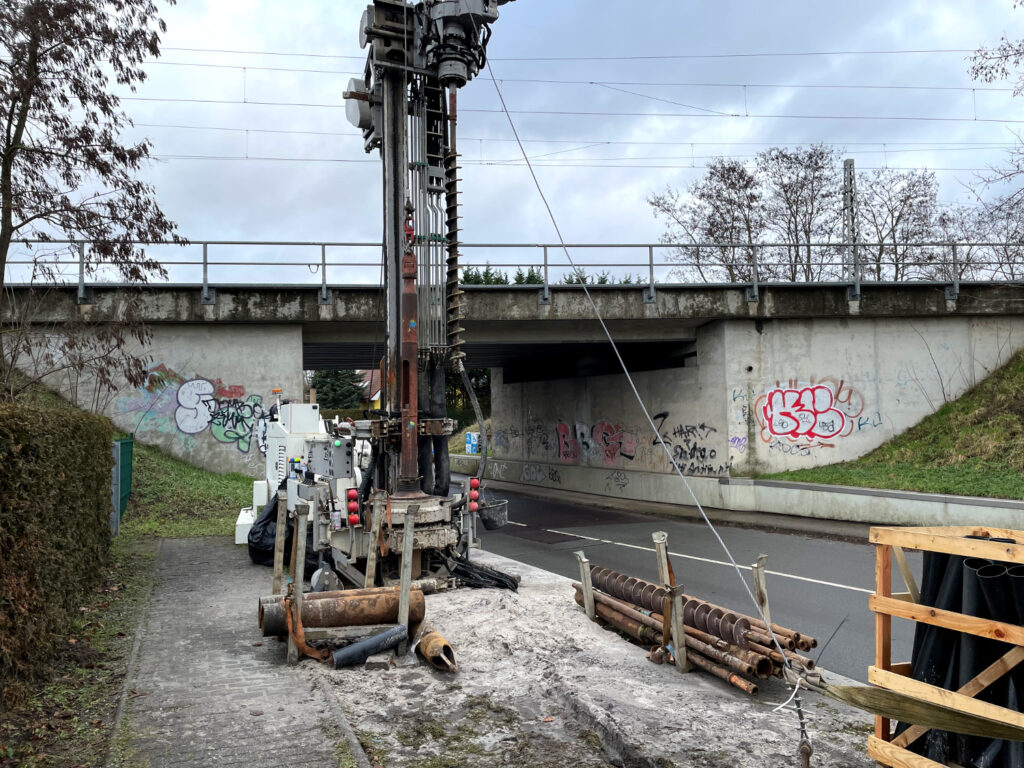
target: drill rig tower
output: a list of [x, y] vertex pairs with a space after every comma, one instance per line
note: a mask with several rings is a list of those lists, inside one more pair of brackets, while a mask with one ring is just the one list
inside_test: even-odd
[[[374, 491], [366, 501], [373, 508], [363, 552], [347, 551], [350, 563], [366, 551], [369, 569], [377, 567], [377, 540], [383, 541], [380, 519], [410, 521], [390, 536], [392, 551], [407, 552], [403, 537], [413, 524], [412, 579], [432, 572], [433, 553], [464, 546], [472, 536], [472, 519], [478, 508], [476, 489], [458, 497], [451, 496], [447, 441], [457, 425], [446, 417], [445, 394], [446, 373], [464, 373], [458, 264], [458, 202], [455, 130], [456, 91], [472, 79], [484, 65], [491, 24], [498, 19], [498, 8], [510, 0], [425, 0], [414, 5], [401, 0], [375, 0], [362, 15], [359, 32], [361, 47], [369, 48], [364, 77], [351, 80], [345, 94], [347, 118], [363, 133], [365, 151], [379, 150], [383, 161], [384, 269], [386, 312], [386, 355], [382, 362], [382, 408], [367, 422], [357, 422], [357, 430], [370, 438], [373, 449], [370, 472]], [[375, 574], [366, 572], [368, 585]]]

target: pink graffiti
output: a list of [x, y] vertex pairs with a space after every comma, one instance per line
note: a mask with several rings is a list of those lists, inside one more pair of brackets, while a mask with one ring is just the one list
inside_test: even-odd
[[637, 442], [635, 435], [624, 432], [620, 425], [614, 425], [604, 422], [599, 422], [593, 426], [592, 436], [597, 445], [602, 450], [604, 464], [613, 466], [620, 455], [631, 460], [635, 457]]
[[819, 385], [795, 389], [775, 389], [768, 392], [762, 411], [765, 427], [770, 434], [795, 440], [800, 438], [815, 439], [826, 439], [840, 436], [846, 425], [846, 415], [835, 407], [834, 392], [829, 387]]
[[578, 461], [580, 453], [579, 443], [571, 435], [570, 427], [566, 424], [559, 422], [556, 426], [559, 460], [563, 462], [571, 462]]
[[614, 466], [619, 457], [634, 460], [637, 448], [637, 439], [635, 435], [624, 431], [621, 425], [599, 422], [592, 427], [584, 423], [578, 423], [573, 426], [559, 421], [556, 425], [559, 460], [564, 463], [577, 462], [582, 458], [599, 458], [607, 466]]

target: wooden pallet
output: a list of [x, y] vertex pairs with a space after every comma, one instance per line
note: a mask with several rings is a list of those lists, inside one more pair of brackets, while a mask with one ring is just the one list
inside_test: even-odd
[[[1024, 565], [1024, 543], [1011, 544], [964, 538], [971, 535], [1024, 541], [1024, 531], [978, 526], [956, 527], [872, 527], [869, 540], [876, 545], [876, 594], [869, 596], [869, 607], [875, 614], [875, 664], [869, 668], [869, 682], [881, 687], [978, 715], [1024, 727], [1024, 713], [977, 700], [975, 696], [1024, 660], [1024, 627], [920, 605], [918, 587], [907, 563], [904, 550], [929, 551]], [[950, 691], [910, 678], [910, 662], [893, 663], [891, 657], [891, 628], [892, 616], [1006, 642], [1016, 646], [957, 691]], [[868, 755], [889, 768], [943, 768], [941, 764], [909, 751], [906, 747], [925, 733], [928, 728], [913, 726], [893, 739], [889, 719], [876, 716], [874, 735], [868, 738]], [[894, 560], [907, 588], [906, 592], [893, 593], [892, 580]]]

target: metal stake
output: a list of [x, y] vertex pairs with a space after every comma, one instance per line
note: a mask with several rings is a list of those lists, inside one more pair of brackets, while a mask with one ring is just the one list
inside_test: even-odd
[[287, 494], [283, 491], [278, 491], [278, 509], [275, 539], [274, 559], [272, 589], [272, 594], [277, 595], [281, 593], [283, 574], [284, 553], [287, 525]]
[[596, 614], [591, 575], [590, 562], [582, 550], [574, 553], [578, 562], [580, 574], [580, 578], [583, 589], [584, 606], [587, 615], [590, 620], [595, 620]]
[[203, 283], [201, 297], [201, 305], [215, 305], [215, 290], [209, 287], [208, 272], [208, 244], [203, 242], [203, 259], [202, 263], [203, 279]]
[[[307, 502], [303, 500], [296, 503], [292, 558], [290, 566], [291, 580], [289, 591], [292, 597], [292, 604], [293, 608], [292, 621], [295, 627], [301, 626], [302, 616], [302, 598], [304, 581], [305, 559], [309, 506]], [[297, 663], [299, 659], [299, 650], [289, 633], [287, 659], [288, 663]]]
[[78, 247], [79, 253], [79, 276], [77, 300], [78, 305], [88, 303], [85, 285], [85, 243], [79, 243]]

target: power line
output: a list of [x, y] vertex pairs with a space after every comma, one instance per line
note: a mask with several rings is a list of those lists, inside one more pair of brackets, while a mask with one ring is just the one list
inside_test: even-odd
[[[753, 88], [774, 89], [790, 88], [797, 89], [909, 90], [1012, 93], [1014, 89], [988, 86], [976, 86], [866, 84], [773, 83], [696, 81], [692, 82], [640, 81], [577, 80], [532, 78], [502, 78], [502, 83], [523, 83], [534, 84], [663, 87]], [[337, 70], [251, 65], [151, 60], [145, 64], [153, 65], [260, 71], [358, 76], [364, 72], [353, 70]]]
[[[494, 57], [491, 61], [596, 61], [665, 60], [755, 58], [832, 56], [851, 55], [875, 56], [880, 55], [945, 54], [957, 54], [974, 53], [976, 49], [892, 49], [890, 50], [860, 50], [777, 52], [770, 51], [703, 54], [640, 55], [610, 56], [519, 57]], [[177, 47], [163, 46], [161, 50], [224, 54], [326, 59], [366, 60], [366, 55], [351, 55], [298, 52], [262, 51], [191, 47]]]
[[[512, 114], [525, 115], [576, 117], [648, 117], [671, 118], [712, 118], [769, 119], [820, 120], [897, 121], [951, 122], [967, 122], [1013, 124], [1024, 123], [1024, 119], [952, 117], [857, 115], [794, 115], [778, 114], [700, 113], [694, 114], [676, 113], [545, 110], [512, 110]], [[121, 101], [242, 105], [343, 109], [345, 105], [305, 102], [289, 102], [242, 100], [125, 96], [120, 96]], [[502, 110], [477, 108], [463, 108], [462, 113], [502, 114]]]

